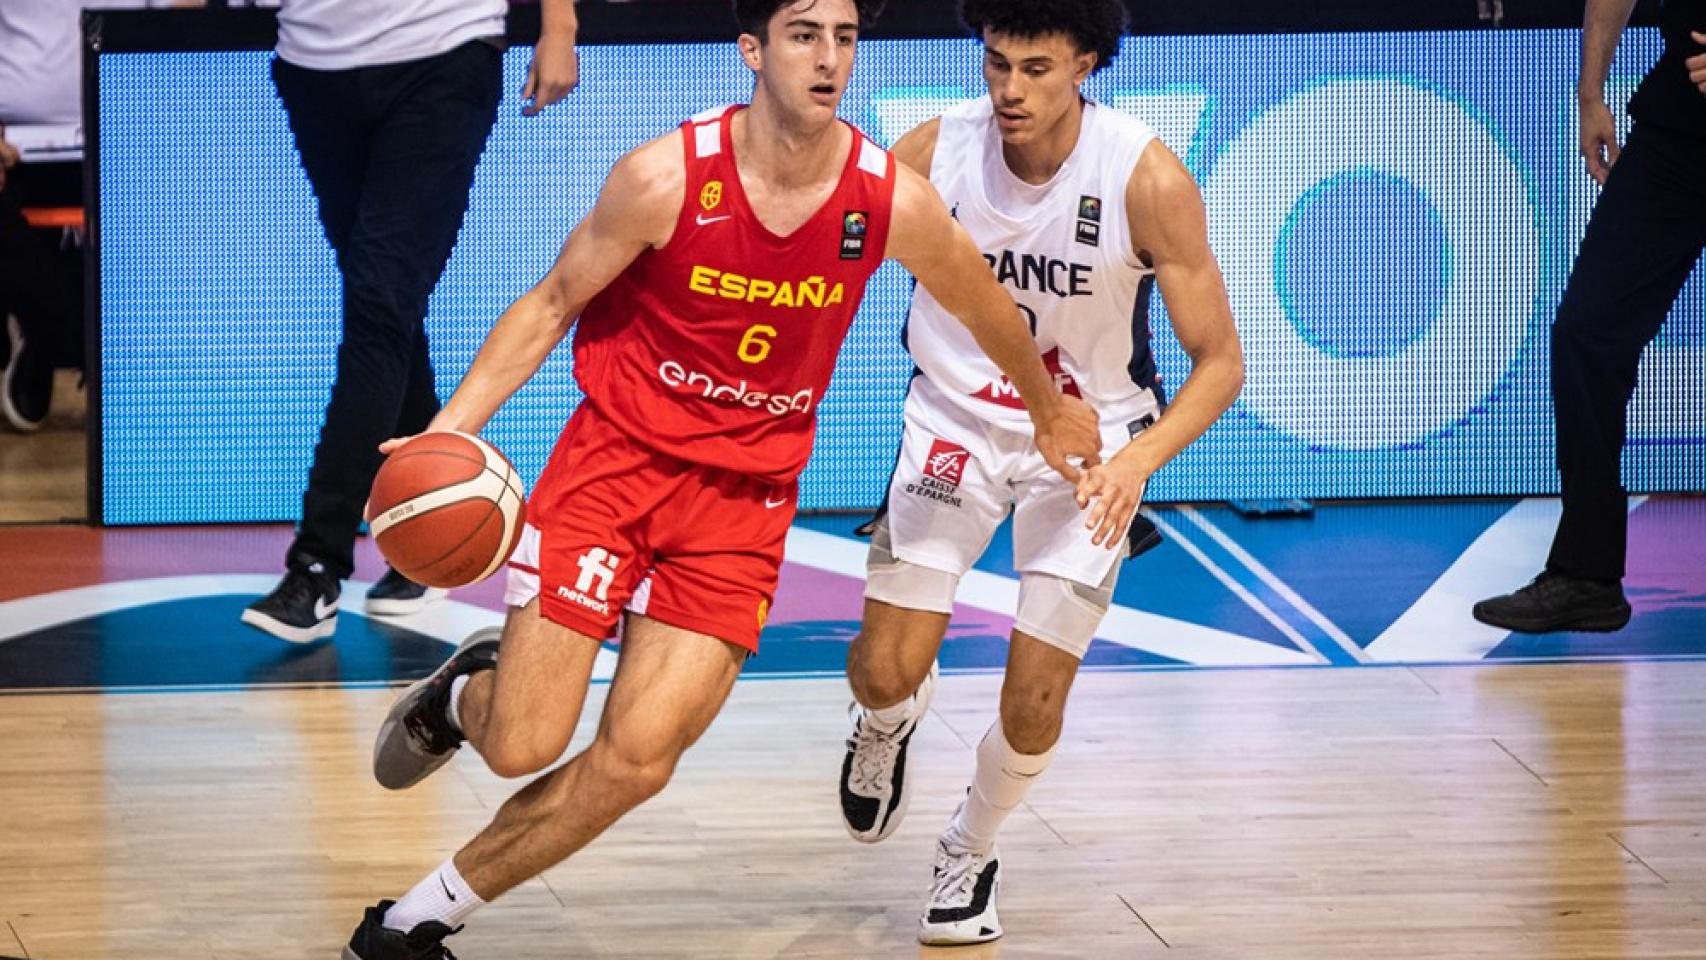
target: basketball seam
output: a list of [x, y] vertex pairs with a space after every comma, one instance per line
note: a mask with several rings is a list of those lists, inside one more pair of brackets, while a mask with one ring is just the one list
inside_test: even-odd
[[[437, 449], [412, 452], [404, 450], [394, 455], [387, 464], [422, 456], [440, 457], [478, 464], [481, 470], [471, 477], [446, 487], [405, 500], [380, 513], [378, 519], [405, 505], [436, 494], [442, 494], [478, 484], [488, 472], [498, 480], [501, 490], [488, 501], [489, 509], [471, 528], [465, 537], [416, 569], [429, 570], [443, 562], [480, 534], [495, 513], [502, 513], [502, 498], [512, 492], [516, 494], [520, 506], [524, 507], [526, 502], [525, 489], [518, 490], [514, 481], [520, 481], [514, 467], [502, 453], [477, 436], [456, 431], [444, 431], [449, 435], [461, 437], [471, 443], [479, 455], [474, 458], [458, 451]], [[474, 582], [486, 579], [506, 561], [519, 537], [505, 536], [500, 541], [501, 556], [494, 559]], [[429, 509], [413, 513], [402, 520], [415, 519], [467, 500], [463, 499], [444, 502]], [[376, 541], [395, 524], [390, 522], [379, 525], [370, 520], [369, 527]], [[505, 468], [502, 473], [494, 469], [493, 458]]]
[[[472, 530], [463, 539], [447, 549], [434, 559], [420, 565], [420, 569], [430, 569], [440, 563], [460, 549], [475, 537], [484, 527], [491, 517], [493, 513], [499, 510], [498, 497], [489, 501], [491, 507], [486, 514], [482, 516], [478, 523], [473, 525]], [[499, 474], [488, 466], [483, 466], [482, 473], [489, 473], [498, 478], [505, 492], [515, 489], [510, 484], [508, 475]], [[424, 516], [454, 504], [449, 503], [414, 515], [415, 516]], [[477, 474], [476, 476], [455, 485], [457, 487], [473, 483], [481, 479]], [[497, 565], [501, 565], [503, 559], [507, 559], [507, 556], [498, 561]], [[513, 476], [514, 471], [512, 466], [509, 472]], [[456, 487], [443, 488], [449, 490]], [[405, 504], [413, 501], [404, 501]], [[500, 493], [499, 498], [504, 494]], [[493, 567], [487, 569], [496, 569]]]
[[[500, 544], [500, 552], [484, 569], [476, 582], [482, 581], [495, 573], [507, 560], [514, 549], [515, 536], [507, 531]], [[507, 474], [504, 478], [504, 491], [493, 502], [494, 510], [504, 514], [503, 520], [507, 521], [508, 517], [503, 508], [504, 497], [514, 492], [514, 488], [509, 482], [510, 478]], [[517, 523], [518, 531], [521, 525]], [[514, 473], [512, 468], [510, 475]]]

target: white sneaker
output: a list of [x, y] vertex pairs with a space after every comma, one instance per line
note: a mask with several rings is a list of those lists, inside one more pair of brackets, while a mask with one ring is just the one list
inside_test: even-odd
[[1003, 931], [996, 911], [996, 902], [999, 886], [999, 858], [993, 847], [988, 853], [955, 852], [938, 839], [932, 891], [920, 924], [919, 941], [926, 945], [958, 945], [983, 943], [1002, 937]]
[[885, 728], [875, 722], [869, 711], [855, 701], [848, 708], [854, 731], [848, 739], [839, 785], [840, 802], [844, 823], [850, 835], [859, 842], [874, 843], [889, 837], [904, 818], [912, 791], [911, 779], [908, 775], [909, 745], [917, 726], [927, 712], [939, 674], [939, 667], [933, 662], [929, 673], [913, 696], [914, 706], [911, 717], [895, 728]]

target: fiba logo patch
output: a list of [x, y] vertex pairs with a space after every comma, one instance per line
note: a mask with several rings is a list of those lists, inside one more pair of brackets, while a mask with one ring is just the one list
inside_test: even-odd
[[1078, 210], [1078, 219], [1075, 231], [1075, 238], [1077, 243], [1090, 246], [1099, 246], [1100, 228], [1102, 213], [1102, 203], [1100, 198], [1086, 195], [1080, 198]]
[[559, 597], [603, 615], [608, 614], [610, 609], [608, 594], [621, 559], [602, 547], [596, 547], [583, 554], [575, 563], [580, 571], [573, 590], [559, 585], [556, 591]]
[[959, 508], [963, 501], [956, 494], [971, 454], [967, 449], [951, 442], [937, 438], [934, 439], [922, 465], [922, 473], [918, 480], [907, 484], [904, 491], [909, 494]]
[[844, 214], [842, 235], [840, 247], [840, 259], [845, 260], [857, 260], [863, 258], [865, 247], [865, 237], [868, 230], [868, 215], [861, 211], [849, 211]]
[[711, 180], [704, 185], [699, 196], [699, 202], [704, 210], [711, 211], [717, 208], [721, 204], [723, 193], [723, 183], [719, 180]]

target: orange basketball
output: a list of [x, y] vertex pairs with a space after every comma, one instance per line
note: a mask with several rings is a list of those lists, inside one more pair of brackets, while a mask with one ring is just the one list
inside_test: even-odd
[[500, 452], [475, 436], [453, 432], [431, 432], [414, 437], [390, 455], [377, 474], [364, 514], [381, 553], [398, 572], [421, 585], [449, 588], [475, 583], [491, 575], [508, 559], [521, 533], [525, 518], [525, 493], [519, 474]]

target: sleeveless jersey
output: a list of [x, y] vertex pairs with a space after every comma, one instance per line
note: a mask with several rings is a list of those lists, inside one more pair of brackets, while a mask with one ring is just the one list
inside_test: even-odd
[[636, 441], [673, 457], [781, 483], [798, 476], [812, 450], [817, 407], [831, 379], [837, 356], [871, 276], [885, 256], [896, 172], [889, 154], [856, 130], [836, 191], [810, 219], [787, 238], [775, 235], [755, 217], [742, 188], [733, 151], [730, 121], [743, 107], [732, 106], [697, 116], [683, 125], [687, 188], [674, 233], [666, 245], [645, 252], [583, 310], [574, 341], [575, 376], [591, 404]]
[[[942, 116], [930, 179], [1028, 319], [1043, 359], [1064, 393], [1084, 397], [1106, 421], [1153, 409], [1162, 399], [1149, 342], [1148, 307], [1154, 275], [1134, 254], [1124, 198], [1133, 169], [1155, 133], [1141, 121], [1086, 101], [1079, 139], [1071, 155], [1047, 185], [1035, 186], [1022, 182], [1007, 168], [989, 97], [956, 106]], [[984, 420], [1027, 431], [1031, 422], [1015, 389], [977, 345], [969, 332], [920, 285], [915, 291], [905, 336], [907, 347], [932, 390]]]

